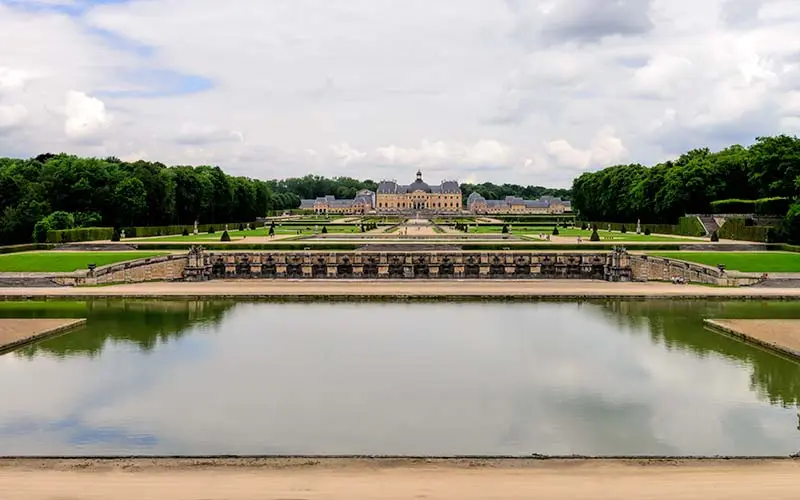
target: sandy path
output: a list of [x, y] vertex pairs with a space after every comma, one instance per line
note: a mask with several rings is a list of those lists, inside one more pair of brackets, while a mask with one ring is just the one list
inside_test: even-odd
[[595, 297], [644, 297], [689, 298], [702, 297], [800, 298], [800, 288], [713, 287], [696, 285], [675, 285], [659, 282], [635, 283], [613, 283], [602, 281], [574, 280], [532, 280], [522, 281], [500, 280], [311, 280], [215, 280], [207, 282], [154, 282], [96, 287], [28, 288], [0, 288], [0, 298], [29, 297], [146, 297], [161, 296], [184, 297], [216, 296], [261, 297], [339, 296], [350, 297], [398, 297], [407, 296], [430, 297], [559, 297], [572, 298]]
[[767, 345], [776, 347], [780, 350], [793, 356], [800, 357], [800, 320], [756, 319], [732, 319], [718, 320], [706, 320], [709, 325], [719, 327], [736, 335], [745, 337]]
[[579, 499], [750, 500], [757, 498], [776, 500], [795, 499], [800, 488], [800, 461], [766, 462], [704, 462], [643, 464], [598, 461], [572, 462], [553, 461], [527, 465], [497, 463], [481, 464], [476, 461], [460, 464], [422, 463], [416, 464], [405, 461], [396, 464], [354, 463], [350, 465], [314, 465], [240, 466], [224, 465], [138, 468], [135, 461], [125, 461], [121, 465], [65, 468], [39, 463], [0, 466], [0, 497], [4, 500], [160, 500], [164, 499], [203, 500], [318, 500], [459, 499]]
[[0, 350], [41, 337], [58, 333], [76, 327], [81, 324], [85, 323], [85, 319], [0, 319]]

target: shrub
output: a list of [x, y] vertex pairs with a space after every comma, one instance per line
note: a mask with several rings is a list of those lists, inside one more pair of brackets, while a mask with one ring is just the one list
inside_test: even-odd
[[184, 228], [181, 234], [183, 235], [181, 236], [189, 236], [189, 232], [188, 228]]
[[208, 234], [214, 234], [215, 232], [215, 228], [213, 226], [209, 226], [208, 230]]
[[47, 241], [47, 234], [50, 229], [47, 219], [43, 219], [35, 224], [33, 231], [33, 241], [37, 243], [43, 243]]
[[553, 230], [552, 235], [557, 236], [560, 234], [559, 231], [558, 226], [555, 226]]
[[120, 232], [118, 228], [114, 228], [113, 231], [112, 235], [110, 240], [114, 242], [119, 242], [121, 238]]
[[598, 242], [600, 241], [600, 237], [598, 233], [597, 228], [595, 227], [590, 237], [590, 241], [594, 242]]
[[717, 232], [718, 231], [713, 231], [711, 235], [710, 240], [712, 242], [719, 242], [719, 236]]
[[244, 231], [244, 229], [245, 229], [243, 224], [241, 223], [240, 222], [238, 229], [240, 231]]
[[507, 234], [509, 231], [509, 226], [504, 224], [501, 231], [503, 234]]
[[84, 228], [87, 227], [96, 227], [100, 225], [102, 221], [102, 218], [100, 214], [96, 212], [78, 212], [74, 214], [74, 218], [75, 226]]
[[644, 231], [644, 235], [648, 236], [651, 235], [651, 230], [649, 228], [645, 228]]
[[227, 230], [223, 232], [220, 241], [223, 242], [230, 242], [231, 240], [231, 239]]
[[627, 233], [627, 229], [625, 225], [623, 224], [621, 227], [620, 232], [623, 234]]
[[586, 230], [588, 229], [588, 224], [584, 223], [582, 223], [581, 226], [581, 230], [585, 231]]
[[73, 215], [70, 213], [62, 211], [56, 211], [45, 217], [51, 230], [63, 230], [75, 228], [75, 221]]
[[327, 234], [328, 233], [327, 226], [323, 226], [321, 233], [323, 234]]

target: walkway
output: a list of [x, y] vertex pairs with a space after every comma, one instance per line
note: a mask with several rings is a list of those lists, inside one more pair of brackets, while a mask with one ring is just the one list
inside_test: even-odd
[[800, 461], [737, 460], [723, 461], [647, 460], [616, 461], [608, 460], [451, 460], [265, 459], [209, 459], [198, 460], [159, 459], [83, 460], [36, 460], [0, 461], [0, 497], [4, 500], [43, 500], [66, 499], [97, 500], [161, 500], [166, 498], [245, 500], [285, 499], [322, 500], [378, 500], [415, 499], [440, 500], [515, 499], [606, 500], [645, 498], [652, 500], [751, 500], [755, 498], [774, 500], [794, 500], [797, 496], [800, 473]]
[[549, 297], [572, 298], [626, 298], [639, 297], [662, 298], [701, 298], [705, 297], [754, 298], [780, 298], [800, 300], [800, 288], [759, 288], [747, 287], [727, 288], [696, 285], [676, 285], [660, 282], [634, 283], [613, 283], [602, 281], [572, 280], [385, 280], [214, 280], [206, 282], [157, 282], [96, 287], [28, 288], [0, 288], [0, 299], [62, 297], [179, 297], [183, 298], [206, 297], [232, 297], [253, 298], [276, 297], [337, 297], [357, 300], [363, 297], [397, 298], [402, 297], [447, 297], [478, 298], [505, 297], [528, 298]]

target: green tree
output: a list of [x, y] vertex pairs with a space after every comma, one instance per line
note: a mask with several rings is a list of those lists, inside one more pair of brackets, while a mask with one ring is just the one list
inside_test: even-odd
[[119, 183], [114, 193], [114, 198], [115, 202], [121, 222], [129, 223], [133, 227], [137, 222], [141, 220], [146, 212], [147, 204], [147, 193], [143, 183], [137, 178], [128, 178]]

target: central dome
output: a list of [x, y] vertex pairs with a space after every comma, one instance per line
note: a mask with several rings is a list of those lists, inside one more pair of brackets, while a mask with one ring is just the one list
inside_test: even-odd
[[416, 180], [409, 187], [409, 192], [423, 191], [427, 193], [432, 193], [430, 186], [423, 181], [422, 176], [421, 170], [416, 173]]
[[427, 193], [431, 193], [431, 189], [429, 185], [420, 179], [416, 179], [409, 187], [409, 192], [423, 191]]

